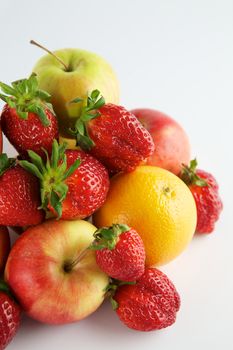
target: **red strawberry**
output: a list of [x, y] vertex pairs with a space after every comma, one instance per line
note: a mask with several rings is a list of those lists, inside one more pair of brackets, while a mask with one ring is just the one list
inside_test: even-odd
[[8, 159], [6, 154], [2, 154], [0, 157], [0, 225], [9, 226], [18, 226], [37, 225], [43, 221], [45, 216], [43, 210], [39, 210], [40, 202], [39, 182], [36, 177], [35, 177], [23, 169], [19, 165], [15, 165], [15, 159]]
[[81, 219], [90, 216], [95, 211], [104, 203], [109, 187], [109, 179], [107, 171], [101, 163], [90, 155], [80, 150], [65, 150], [66, 145], [58, 145], [56, 139], [53, 143], [53, 148], [51, 158], [47, 157], [47, 161], [45, 165], [39, 155], [32, 151], [27, 152], [32, 162], [24, 161], [20, 161], [20, 165], [24, 168], [29, 171], [40, 179], [41, 189], [41, 197], [42, 207], [46, 210], [50, 210], [58, 217], [64, 219]]
[[[72, 132], [77, 137], [77, 143], [83, 149], [88, 151], [103, 163], [111, 172], [124, 171], [130, 171], [140, 164], [154, 152], [154, 144], [151, 136], [134, 115], [123, 107], [112, 104], [105, 104], [104, 98], [100, 96], [99, 90], [94, 90], [88, 98], [87, 105], [83, 107], [82, 112], [76, 123], [75, 128]], [[71, 102], [81, 102], [79, 98]]]
[[96, 259], [97, 263], [102, 270], [112, 278], [124, 281], [133, 281], [139, 278], [144, 273], [145, 267], [145, 251], [142, 239], [135, 230], [125, 225], [115, 224], [111, 227], [105, 227], [98, 230], [94, 233], [95, 240], [92, 246], [96, 250]]
[[21, 155], [23, 156], [27, 155], [27, 150], [30, 149], [40, 154], [40, 155], [44, 154], [42, 148], [46, 149], [50, 154], [53, 140], [58, 138], [58, 125], [57, 120], [52, 109], [52, 105], [48, 103], [50, 96], [46, 91], [39, 90], [36, 77], [33, 75], [28, 79], [24, 79], [20, 81], [12, 83], [12, 87], [0, 82], [0, 88], [5, 94], [0, 94], [0, 98], [7, 103], [4, 107], [1, 116], [1, 122], [2, 130], [10, 142]]
[[206, 172], [202, 170], [196, 169], [197, 165], [196, 158], [190, 162], [190, 166], [183, 166], [183, 169], [181, 175], [182, 180], [187, 184], [191, 191], [195, 200], [197, 209], [197, 222], [196, 233], [211, 233], [214, 229], [215, 223], [218, 219], [223, 207], [221, 199], [218, 192], [218, 185], [215, 178], [211, 174]]
[[19, 327], [20, 323], [20, 316], [21, 312], [19, 307], [13, 299], [8, 293], [8, 288], [6, 287], [4, 282], [0, 282], [0, 350], [4, 350], [11, 341], [15, 335]]
[[148, 331], [161, 329], [172, 325], [176, 319], [176, 314], [180, 307], [180, 298], [173, 284], [164, 273], [155, 268], [147, 268], [144, 273], [134, 285], [120, 285], [117, 289], [113, 298], [116, 311], [121, 321], [130, 328], [141, 331]]

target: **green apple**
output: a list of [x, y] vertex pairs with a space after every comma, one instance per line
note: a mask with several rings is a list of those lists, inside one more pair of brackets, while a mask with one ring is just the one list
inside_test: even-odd
[[69, 48], [55, 51], [42, 57], [33, 68], [33, 72], [37, 75], [40, 88], [51, 94], [53, 106], [59, 122], [60, 134], [72, 137], [69, 133], [69, 128], [73, 128], [76, 118], [80, 115], [82, 103], [69, 103], [74, 99], [78, 97], [84, 99], [84, 104], [89, 93], [93, 90], [98, 89], [104, 97], [107, 103], [119, 104], [119, 85], [115, 74], [111, 66], [101, 57], [91, 52], [79, 49], [75, 49]]

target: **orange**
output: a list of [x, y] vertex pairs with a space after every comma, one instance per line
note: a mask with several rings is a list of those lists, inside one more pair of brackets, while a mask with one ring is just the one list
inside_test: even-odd
[[144, 243], [147, 257], [146, 262], [147, 266], [157, 266], [167, 263], [179, 255], [185, 248], [192, 238], [196, 227], [197, 214], [196, 213], [196, 206], [192, 195], [188, 187], [175, 175], [164, 169], [152, 166], [138, 166], [135, 171], [129, 173], [119, 174], [112, 178], [109, 192], [105, 204], [98, 210], [94, 216], [94, 222], [97, 227], [112, 225], [114, 223], [124, 223], [136, 229], [142, 238]]

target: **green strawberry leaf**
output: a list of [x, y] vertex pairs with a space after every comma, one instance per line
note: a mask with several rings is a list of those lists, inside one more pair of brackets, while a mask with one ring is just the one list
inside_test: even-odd
[[91, 100], [96, 100], [100, 95], [100, 93], [97, 89], [92, 91], [90, 97], [91, 95], [90, 99], [91, 97]]
[[16, 105], [16, 110], [19, 117], [22, 119], [26, 120], [28, 117], [28, 112], [25, 112], [20, 109], [22, 108], [17, 108], [17, 107]]
[[0, 87], [3, 92], [4, 93], [8, 95], [17, 96], [17, 93], [14, 88], [2, 82], [0, 82]]
[[189, 169], [193, 172], [195, 172], [197, 167], [198, 163], [196, 158], [194, 158], [194, 159], [190, 161]]
[[[38, 82], [35, 74], [32, 74], [30, 78], [29, 80], [28, 78], [28, 90], [33, 92], [35, 93], [38, 89]], [[17, 84], [16, 85], [17, 87]]]
[[84, 134], [85, 136], [85, 126], [83, 122], [79, 119], [76, 124], [77, 132], [78, 130], [79, 134], [83, 136]]
[[43, 90], [38, 89], [36, 92], [36, 96], [40, 99], [44, 101], [48, 101], [49, 102], [51, 97], [50, 94]]
[[8, 101], [8, 100], [7, 96], [6, 96], [2, 94], [0, 94], [0, 99], [4, 101], [4, 102], [9, 104]]
[[[88, 124], [91, 120], [96, 118], [100, 116], [98, 109], [102, 107], [105, 103], [105, 100], [98, 90], [93, 90], [89, 96], [88, 94], [87, 100], [87, 104], [83, 105], [80, 117], [76, 121], [74, 129], [70, 129], [70, 133], [76, 137], [76, 141], [79, 146], [83, 149], [88, 151], [95, 146], [95, 144], [88, 134]], [[69, 103], [79, 103], [84, 101], [78, 97], [74, 99]]]
[[7, 295], [10, 291], [9, 287], [4, 280], [1, 279], [0, 282], [0, 291], [3, 292], [7, 293]]
[[105, 298], [109, 298], [112, 306], [113, 310], [116, 310], [119, 306], [117, 302], [114, 298], [114, 296], [117, 290], [120, 286], [127, 285], [135, 285], [136, 283], [136, 281], [129, 282], [125, 281], [122, 281], [110, 278], [110, 282], [109, 283], [104, 290], [105, 294]]
[[8, 285], [3, 279], [0, 279], [0, 292], [3, 292], [4, 293], [14, 300], [15, 300], [15, 298], [12, 293], [9, 286]]
[[37, 167], [41, 174], [45, 173], [46, 170], [43, 162], [41, 157], [38, 154], [31, 150], [28, 151], [29, 158], [33, 160], [34, 165]]
[[59, 149], [56, 144], [57, 143], [53, 142], [52, 147], [51, 162], [51, 167], [55, 169], [57, 168], [59, 159]]
[[101, 108], [105, 103], [105, 99], [103, 97], [99, 97], [101, 98], [94, 104], [94, 108], [97, 109]]
[[115, 311], [119, 306], [119, 305], [116, 301], [116, 300], [112, 298], [114, 297], [110, 297], [110, 301], [113, 309]]
[[30, 112], [34, 113], [34, 114], [38, 115], [41, 121], [44, 126], [48, 126], [50, 125], [50, 121], [49, 121], [47, 116], [45, 110], [42, 105], [36, 104], [35, 103], [28, 106], [27, 111]]
[[57, 193], [59, 193], [60, 202], [62, 202], [66, 197], [68, 190], [68, 186], [64, 183], [59, 183], [61, 184], [57, 184], [56, 189]]
[[81, 163], [80, 159], [76, 159], [74, 163], [67, 169], [67, 161], [65, 152], [66, 150], [66, 144], [59, 145], [55, 139], [52, 146], [52, 153], [50, 158], [48, 153], [45, 149], [44, 151], [46, 155], [46, 161], [43, 161], [39, 155], [32, 151], [27, 151], [31, 161], [30, 162], [25, 160], [19, 161], [19, 164], [26, 170], [30, 172], [40, 180], [41, 194], [41, 208], [48, 211], [51, 206], [56, 213], [58, 220], [62, 215], [62, 203], [65, 199], [67, 195], [68, 191], [68, 186], [65, 181], [65, 180], [71, 176]]
[[50, 200], [51, 206], [52, 206], [57, 214], [58, 220], [61, 217], [62, 213], [62, 204], [61, 204], [59, 195], [53, 190], [51, 191]]
[[29, 162], [25, 160], [20, 160], [22, 161], [19, 161], [20, 166], [26, 170], [27, 171], [31, 173], [35, 176], [41, 180], [43, 180], [43, 177], [40, 171], [36, 165]]
[[105, 248], [112, 250], [114, 249], [118, 240], [118, 238], [121, 233], [129, 231], [130, 228], [126, 225], [120, 224], [113, 224], [112, 226], [100, 228], [101, 229], [96, 230], [93, 236], [95, 238], [93, 243], [90, 247], [90, 249], [97, 250], [99, 250]]
[[0, 89], [3, 93], [0, 94], [0, 99], [7, 103], [11, 108], [15, 108], [19, 118], [23, 119], [27, 119], [28, 115], [28, 112], [35, 113], [40, 119], [42, 124], [46, 127], [50, 125], [50, 123], [47, 116], [46, 111], [48, 108], [54, 115], [54, 112], [51, 103], [49, 103], [51, 96], [47, 92], [42, 90], [38, 88], [38, 83], [37, 79], [35, 75], [31, 75], [28, 79], [23, 79], [13, 82], [10, 86], [1, 82], [0, 83]]
[[191, 160], [189, 166], [184, 164], [183, 165], [181, 172], [180, 177], [188, 186], [192, 185], [196, 185], [200, 187], [202, 187], [209, 186], [207, 182], [202, 178], [199, 177], [196, 173], [197, 166], [198, 164], [196, 158], [192, 160]]
[[3, 153], [0, 156], [0, 178], [6, 170], [10, 168], [16, 163], [16, 159], [14, 158], [8, 158], [7, 154]]
[[89, 151], [95, 144], [91, 139], [89, 136], [83, 135], [79, 133], [76, 134], [77, 145], [81, 147], [83, 149], [87, 151]]
[[204, 187], [209, 186], [207, 182], [203, 179], [196, 175], [195, 178], [194, 182], [195, 184], [196, 185], [200, 187]]
[[70, 169], [66, 170], [62, 178], [64, 180], [71, 176], [74, 172], [80, 165], [81, 164], [81, 160], [79, 159], [78, 159], [68, 168]]

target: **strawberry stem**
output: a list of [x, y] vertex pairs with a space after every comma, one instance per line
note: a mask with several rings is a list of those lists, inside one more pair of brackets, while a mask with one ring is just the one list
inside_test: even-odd
[[118, 237], [121, 233], [129, 231], [130, 228], [126, 225], [120, 224], [113, 224], [112, 226], [108, 227], [104, 227], [97, 230], [94, 234], [95, 239], [90, 248], [91, 249], [96, 250], [100, 250], [106, 248], [112, 251], [115, 247], [118, 239]]
[[14, 158], [8, 158], [7, 154], [5, 153], [4, 153], [0, 155], [0, 178], [6, 170], [12, 167], [16, 163], [16, 159]]
[[70, 272], [86, 255], [90, 250], [100, 250], [106, 248], [110, 249], [110, 250], [114, 249], [115, 246], [117, 242], [117, 239], [120, 234], [129, 230], [129, 228], [127, 225], [119, 224], [115, 224], [110, 227], [104, 227], [95, 231], [93, 235], [94, 239], [92, 243], [80, 253], [76, 259], [71, 262], [65, 264], [65, 270], [66, 272]]
[[127, 285], [135, 285], [136, 283], [136, 281], [132, 281], [128, 282], [126, 281], [122, 281], [110, 278], [110, 282], [105, 289], [105, 297], [106, 299], [109, 298], [112, 306], [113, 310], [115, 310], [118, 308], [118, 304], [114, 298], [114, 296], [117, 290], [120, 286]]
[[[82, 107], [82, 109], [80, 117], [76, 121], [74, 129], [70, 129], [70, 133], [76, 137], [76, 141], [79, 146], [83, 149], [88, 151], [95, 145], [93, 141], [90, 137], [88, 133], [88, 122], [97, 117], [101, 115], [98, 111], [99, 107], [100, 108], [105, 104], [105, 100], [98, 90], [93, 90], [87, 99], [87, 105]], [[78, 103], [83, 102], [83, 99], [79, 98], [76, 98], [69, 103]]]
[[9, 107], [15, 109], [19, 118], [27, 120], [29, 112], [36, 114], [39, 118], [44, 126], [49, 126], [50, 124], [46, 113], [46, 109], [50, 110], [54, 115], [53, 107], [49, 102], [51, 97], [48, 93], [43, 90], [39, 90], [38, 82], [34, 73], [27, 79], [23, 79], [13, 82], [10, 86], [0, 81], [0, 88], [3, 93], [0, 94], [0, 98], [9, 105]]
[[58, 56], [48, 49], [40, 44], [33, 40], [30, 40], [30, 44], [34, 45], [40, 48], [45, 51], [49, 54], [53, 56], [56, 60], [64, 66], [66, 72], [69, 72], [69, 67], [65, 64], [63, 60], [61, 60]]
[[31, 162], [25, 160], [19, 161], [19, 164], [26, 170], [30, 172], [40, 180], [41, 190], [41, 209], [47, 210], [49, 205], [53, 208], [57, 215], [58, 219], [62, 216], [62, 203], [65, 199], [68, 192], [68, 186], [65, 182], [66, 179], [74, 173], [81, 163], [80, 159], [77, 159], [67, 170], [67, 161], [65, 152], [66, 148], [66, 144], [59, 145], [55, 139], [53, 142], [51, 158], [50, 159], [46, 150], [44, 150], [47, 158], [45, 163], [40, 156], [34, 152], [30, 150], [28, 152]]
[[196, 169], [198, 164], [196, 159], [194, 159], [190, 161], [190, 165], [189, 166], [184, 164], [183, 165], [180, 177], [188, 186], [192, 185], [196, 185], [201, 187], [208, 186], [208, 183], [203, 179], [199, 177], [196, 173]]
[[67, 262], [64, 266], [64, 268], [65, 272], [68, 272], [72, 271], [73, 268], [85, 257], [90, 250], [90, 246], [89, 246], [82, 251], [81, 252], [76, 259], [71, 262]]
[[10, 292], [10, 290], [8, 286], [4, 280], [0, 280], [0, 291], [3, 292], [7, 293], [8, 295]]

